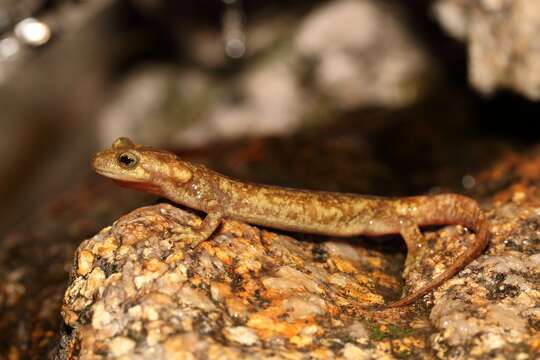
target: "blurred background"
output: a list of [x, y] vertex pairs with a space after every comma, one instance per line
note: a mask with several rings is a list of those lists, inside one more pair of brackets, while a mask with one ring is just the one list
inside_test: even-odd
[[[118, 135], [128, 136], [140, 143], [192, 149], [230, 140], [270, 136], [282, 137], [331, 127], [334, 123], [359, 130], [356, 140], [375, 142], [374, 128], [414, 127], [420, 117], [432, 127], [464, 134], [497, 135], [521, 144], [537, 140], [537, 107], [534, 102], [540, 98], [539, 52], [534, 35], [538, 25], [537, 5], [521, 1], [497, 2], [449, 0], [400, 2], [363, 0], [262, 2], [243, 0], [187, 1], [143, 0], [121, 1], [103, 0], [5, 0], [0, 3], [0, 187], [2, 230], [24, 218], [24, 213], [87, 172], [90, 152], [109, 145]], [[428, 132], [385, 141], [386, 150], [402, 152], [405, 143], [449, 141]], [[424, 162], [431, 152], [421, 151], [419, 161]]]
[[[0, 5], [0, 195], [1, 273], [11, 287], [0, 298], [0, 311], [12, 314], [0, 322], [0, 349], [33, 349], [37, 355], [50, 344], [36, 341], [31, 334], [39, 328], [41, 337], [52, 339], [58, 326], [58, 308], [72, 255], [78, 243], [135, 206], [153, 203], [142, 195], [119, 189], [92, 174], [88, 164], [93, 152], [110, 145], [117, 136], [127, 136], [139, 143], [166, 147], [240, 179], [283, 185], [386, 195], [401, 195], [447, 189], [484, 195], [476, 174], [500, 157], [534, 146], [540, 137], [538, 121], [540, 93], [540, 4], [532, 1], [391, 0], [281, 1], [225, 0], [201, 1], [134, 0], [1, 0]], [[51, 301], [42, 319], [20, 320], [31, 298]]]

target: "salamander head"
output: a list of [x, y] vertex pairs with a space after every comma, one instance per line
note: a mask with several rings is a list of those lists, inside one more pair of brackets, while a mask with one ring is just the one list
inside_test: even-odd
[[181, 161], [174, 154], [169, 152], [135, 144], [130, 139], [124, 138], [119, 138], [113, 143], [112, 147], [103, 151], [96, 153], [92, 160], [92, 168], [99, 174], [112, 179], [119, 183], [123, 186], [162, 195], [161, 187], [166, 183], [172, 182], [179, 185], [190, 180], [192, 176], [192, 172], [188, 164]]

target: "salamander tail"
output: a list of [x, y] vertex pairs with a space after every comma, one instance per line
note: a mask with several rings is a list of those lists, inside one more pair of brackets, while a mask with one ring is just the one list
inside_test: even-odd
[[[430, 282], [406, 296], [397, 301], [386, 306], [390, 308], [403, 306], [411, 304], [455, 275], [468, 264], [479, 256], [486, 247], [489, 240], [488, 232], [488, 224], [482, 211], [476, 202], [469, 198], [453, 194], [447, 194], [445, 195], [439, 195], [441, 202], [454, 205], [454, 209], [447, 209], [452, 216], [439, 222], [449, 224], [462, 224], [475, 232], [475, 240], [445, 271]], [[452, 196], [457, 201], [450, 201]]]

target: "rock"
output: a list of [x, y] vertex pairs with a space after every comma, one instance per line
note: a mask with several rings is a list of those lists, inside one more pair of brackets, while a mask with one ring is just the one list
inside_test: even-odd
[[497, 0], [493, 1], [479, 0], [466, 1], [458, 0], [438, 0], [433, 7], [435, 15], [446, 31], [455, 37], [467, 43], [469, 62], [469, 80], [476, 89], [485, 94], [491, 94], [501, 88], [511, 89], [535, 101], [540, 100], [540, 50], [537, 45], [537, 35], [540, 30], [540, 2], [527, 0]]
[[[138, 209], [120, 219], [90, 239], [83, 242], [78, 250], [70, 284], [65, 294], [62, 310], [63, 319], [69, 331], [64, 334], [62, 344], [71, 344], [57, 350], [56, 358], [91, 358], [194, 359], [203, 358], [254, 359], [291, 357], [301, 359], [307, 354], [320, 359], [335, 356], [351, 358], [359, 354], [368, 358], [384, 354], [390, 341], [399, 343], [411, 333], [405, 317], [412, 309], [373, 310], [385, 300], [377, 292], [383, 289], [395, 296], [399, 283], [395, 275], [384, 275], [396, 266], [378, 251], [331, 242], [320, 245], [309, 242], [302, 242], [233, 221], [226, 221], [212, 239], [193, 250], [187, 243], [168, 241], [172, 228], [198, 222], [194, 215], [169, 205], [158, 205]], [[406, 347], [412, 354], [420, 350], [425, 344], [421, 341]], [[371, 341], [374, 332], [387, 341]]]
[[[373, 107], [400, 108], [414, 104], [425, 98], [434, 85], [438, 72], [436, 63], [410, 30], [397, 2], [385, 5], [376, 0], [341, 0], [328, 3], [315, 4], [299, 16], [295, 11], [270, 12], [246, 24], [247, 52], [243, 62], [229, 63], [223, 49], [222, 34], [204, 27], [188, 31], [182, 25], [179, 37], [186, 41], [187, 57], [194, 57], [193, 61], [176, 66], [160, 63], [140, 65], [127, 74], [115, 93], [111, 95], [98, 118], [98, 135], [103, 145], [108, 145], [119, 136], [133, 137], [142, 143], [180, 145], [184, 148], [198, 146], [225, 139], [236, 139], [249, 136], [286, 135], [334, 121], [344, 113]], [[215, 70], [224, 68], [234, 70], [223, 73]]]
[[[344, 242], [329, 238], [319, 243], [301, 241], [234, 221], [226, 221], [210, 239], [193, 250], [188, 243], [169, 241], [173, 228], [199, 223], [200, 219], [189, 212], [164, 204], [140, 208], [125, 216], [81, 244], [77, 252], [69, 286], [64, 295], [62, 314], [66, 326], [55, 355], [56, 359], [79, 358], [203, 359], [327, 358], [357, 359], [388, 358], [486, 359], [491, 357], [528, 359], [537, 357], [540, 350], [540, 338], [537, 334], [540, 327], [540, 281], [538, 277], [540, 246], [540, 190], [538, 186], [540, 155], [539, 150], [528, 157], [514, 159], [478, 176], [477, 184], [493, 183], [505, 173], [502, 169], [512, 164], [514, 183], [508, 183], [483, 204], [490, 226], [490, 244], [487, 250], [458, 274], [413, 306], [387, 310], [379, 306], [394, 299], [399, 286], [398, 264], [403, 262], [401, 255], [386, 254], [350, 241]], [[411, 292], [440, 273], [475, 237], [460, 226], [447, 226], [437, 230], [426, 229], [427, 245], [406, 261], [405, 281]], [[479, 187], [486, 197], [493, 189]]]
[[[493, 208], [488, 213], [491, 225], [490, 244], [488, 250], [458, 275], [448, 281], [434, 292], [434, 305], [429, 316], [436, 329], [431, 339], [431, 346], [439, 358], [452, 359], [484, 359], [496, 354], [497, 358], [529, 359], [538, 357], [538, 341], [536, 337], [540, 316], [540, 284], [537, 267], [534, 260], [540, 252], [538, 209], [540, 204], [540, 193], [535, 185], [528, 186], [516, 184], [496, 194]], [[522, 159], [516, 163], [518, 177], [530, 178], [537, 167], [529, 165], [538, 160], [536, 154], [534, 159]], [[498, 168], [484, 176], [498, 176]]]
[[340, 109], [353, 109], [365, 106], [376, 106], [397, 107], [411, 104], [421, 98], [433, 74], [433, 64], [427, 53], [416, 40], [408, 28], [397, 2], [390, 4], [379, 1], [363, 0], [341, 0], [327, 3], [318, 7], [303, 20], [295, 37], [295, 50], [302, 56], [310, 60], [313, 65], [314, 82], [322, 94], [333, 101]]

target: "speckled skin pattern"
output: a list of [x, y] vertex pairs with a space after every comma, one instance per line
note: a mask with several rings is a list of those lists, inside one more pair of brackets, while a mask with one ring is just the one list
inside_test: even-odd
[[408, 305], [438, 286], [458, 272], [484, 250], [488, 241], [488, 230], [482, 211], [473, 199], [455, 194], [446, 194], [397, 198], [385, 198], [342, 193], [311, 191], [240, 182], [217, 173], [201, 165], [194, 164], [180, 159], [173, 153], [135, 144], [127, 138], [118, 138], [111, 148], [98, 153], [93, 157], [92, 166], [96, 172], [114, 180], [123, 186], [160, 195], [177, 203], [208, 213], [200, 226], [194, 226], [191, 231], [173, 235], [178, 240], [185, 239], [191, 241], [192, 246], [196, 246], [209, 238], [224, 218], [233, 219], [278, 229], [334, 236], [343, 236], [401, 234], [407, 245], [410, 257], [415, 250], [425, 244], [418, 226], [460, 224], [474, 231], [476, 235], [474, 243], [441, 274], [427, 284], [388, 306], [392, 307]]

